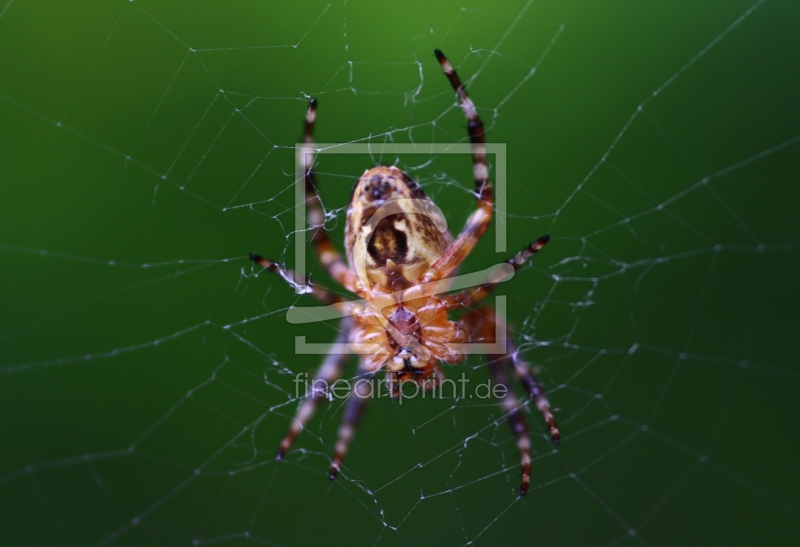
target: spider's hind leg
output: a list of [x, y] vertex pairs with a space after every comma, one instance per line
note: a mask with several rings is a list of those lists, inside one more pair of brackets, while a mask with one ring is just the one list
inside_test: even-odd
[[475, 106], [455, 70], [441, 50], [436, 49], [434, 53], [455, 92], [460, 105], [467, 120], [468, 133], [471, 144], [477, 208], [468, 218], [465, 226], [453, 242], [430, 267], [423, 277], [425, 282], [449, 277], [472, 250], [488, 228], [493, 212], [492, 186], [489, 180], [489, 172], [486, 160], [486, 146], [484, 136], [484, 126]]
[[318, 191], [313, 170], [314, 148], [314, 141], [313, 136], [316, 119], [317, 100], [313, 97], [309, 102], [304, 125], [304, 146], [298, 150], [297, 160], [304, 173], [305, 193], [306, 206], [309, 226], [312, 232], [312, 241], [317, 255], [322, 265], [335, 281], [351, 292], [355, 292], [357, 276], [349, 269], [340, 253], [334, 249], [328, 232], [325, 228], [325, 217]]

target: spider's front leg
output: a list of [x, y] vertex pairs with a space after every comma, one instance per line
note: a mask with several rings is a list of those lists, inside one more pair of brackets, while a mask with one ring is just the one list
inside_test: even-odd
[[[504, 393], [499, 402], [515, 436], [520, 454], [522, 475], [520, 489], [520, 496], [524, 496], [528, 491], [530, 483], [531, 451], [528, 426], [523, 414], [525, 406], [512, 391], [507, 371], [504, 365], [510, 365], [530, 396], [536, 401], [537, 406], [542, 413], [549, 428], [552, 441], [556, 444], [560, 441], [560, 434], [542, 385], [527, 365], [518, 357], [512, 343], [507, 341], [507, 353], [489, 356], [488, 364], [490, 372], [496, 384], [504, 386]], [[482, 308], [466, 314], [459, 323], [469, 331], [471, 342], [495, 342], [495, 330], [498, 326], [494, 310], [490, 308]], [[506, 328], [503, 324], [499, 328]]]
[[[349, 355], [329, 354], [317, 372], [311, 388], [305, 400], [301, 403], [279, 448], [276, 459], [282, 460], [297, 437], [323, 401], [327, 399], [332, 384], [340, 378], [343, 365]], [[329, 473], [330, 480], [335, 480], [339, 473], [345, 456], [366, 408], [366, 404], [373, 392], [372, 380], [375, 374], [364, 369], [362, 357], [362, 365], [359, 370], [359, 375], [354, 382], [354, 387], [348, 396]], [[348, 317], [343, 320], [340, 333], [334, 345], [346, 344], [349, 340], [353, 329], [354, 320]]]
[[548, 427], [551, 440], [554, 445], [558, 445], [561, 440], [560, 432], [552, 411], [549, 401], [546, 395], [544, 387], [535, 374], [529, 364], [520, 357], [517, 349], [507, 336], [507, 353], [511, 358], [512, 363], [516, 377], [525, 390], [528, 396], [535, 401], [538, 409], [542, 414]]
[[[311, 388], [298, 409], [284, 438], [281, 443], [275, 459], [282, 460], [298, 435], [323, 401], [327, 399], [330, 387], [341, 375], [342, 368], [349, 354], [331, 354], [327, 355], [316, 374]], [[341, 324], [340, 332], [334, 345], [344, 344], [348, 342], [354, 323], [351, 317], [346, 317]]]

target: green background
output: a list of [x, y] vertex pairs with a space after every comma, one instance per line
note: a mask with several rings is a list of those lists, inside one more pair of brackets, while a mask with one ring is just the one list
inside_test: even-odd
[[[798, 314], [800, 126], [800, 3], [787, 1], [615, 2], [429, 2], [102, 1], [60, 2], [5, 0], [0, 8], [0, 493], [0, 542], [4, 545], [427, 545], [788, 544], [800, 534], [798, 454]], [[257, 275], [246, 257], [251, 251], [293, 264], [293, 153], [308, 96], [319, 97], [317, 137], [320, 142], [370, 142], [371, 156], [321, 156], [316, 167], [332, 235], [340, 242], [349, 192], [356, 176], [375, 163], [396, 163], [418, 179], [458, 230], [474, 203], [469, 158], [422, 154], [405, 157], [380, 152], [384, 142], [463, 142], [466, 123], [432, 53], [440, 47], [457, 67], [487, 125], [487, 140], [508, 145], [509, 252], [548, 231], [553, 237], [543, 254], [497, 292], [507, 295], [514, 338], [549, 388], [565, 440], [556, 451], [535, 412], [529, 414], [535, 454], [531, 492], [520, 500], [518, 454], [501, 412], [491, 401], [460, 398], [374, 401], [335, 484], [325, 477], [342, 409], [339, 401], [322, 408], [283, 463], [274, 462], [275, 449], [297, 405], [292, 378], [317, 366], [318, 356], [294, 354], [294, 336], [322, 343], [335, 338], [335, 324], [289, 325], [283, 316], [290, 305], [312, 303], [269, 274]], [[473, 271], [497, 263], [492, 231], [460, 271]], [[447, 372], [484, 382], [489, 376], [478, 358]], [[311, 278], [332, 286], [309, 251]]]

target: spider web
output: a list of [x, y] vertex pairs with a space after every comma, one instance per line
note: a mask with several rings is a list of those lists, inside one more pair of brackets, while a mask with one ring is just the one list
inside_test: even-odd
[[[9, 0], [0, 9], [0, 109], [2, 113], [0, 251], [4, 264], [0, 337], [2, 535], [8, 545], [427, 545], [490, 545], [521, 540], [549, 545], [788, 543], [800, 530], [794, 435], [800, 374], [796, 362], [800, 235], [797, 218], [800, 131], [798, 5], [775, 0], [651, 4], [575, 2], [423, 2], [401, 6], [378, 2], [310, 2], [296, 8], [284, 3], [109, 1], [65, 6]], [[364, 156], [320, 155], [316, 165], [328, 227], [340, 246], [347, 200], [355, 177], [375, 163], [397, 164], [418, 179], [457, 231], [474, 206], [470, 159], [423, 152], [402, 158], [384, 151], [390, 143], [464, 142], [465, 121], [431, 51], [440, 46], [460, 72], [487, 126], [487, 141], [508, 144], [508, 253], [494, 253], [491, 231], [461, 269], [463, 273], [489, 267], [545, 232], [553, 237], [546, 250], [497, 292], [506, 297], [514, 341], [548, 388], [564, 439], [553, 448], [536, 411], [528, 414], [534, 453], [531, 491], [519, 499], [519, 454], [502, 412], [493, 401], [467, 396], [372, 401], [337, 482], [326, 477], [344, 401], [335, 399], [321, 408], [282, 463], [273, 456], [300, 399], [294, 377], [315, 370], [321, 356], [295, 354], [294, 336], [327, 343], [336, 336], [336, 324], [289, 325], [284, 318], [291, 306], [312, 304], [274, 277], [253, 268], [246, 255], [254, 251], [292, 266], [294, 242], [294, 150], [308, 97], [319, 97], [317, 141], [369, 143], [375, 152]], [[474, 359], [445, 372], [478, 384], [489, 378], [482, 360]], [[336, 290], [308, 251], [311, 279]]]

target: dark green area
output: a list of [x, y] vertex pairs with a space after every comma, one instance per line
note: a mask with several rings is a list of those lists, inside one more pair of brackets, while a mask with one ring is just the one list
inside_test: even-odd
[[[800, 255], [800, 7], [791, 1], [613, 2], [223, 2], [125, 0], [60, 3], [18, 0], [0, 5], [0, 495], [0, 542], [4, 545], [187, 545], [210, 540], [219, 545], [715, 545], [792, 544], [800, 532], [800, 477], [796, 468], [799, 371], [797, 363]], [[474, 205], [469, 158], [424, 154], [401, 157], [382, 149], [393, 142], [464, 142], [466, 124], [432, 52], [438, 46], [457, 66], [487, 126], [487, 140], [508, 145], [508, 253], [495, 254], [493, 229], [460, 271], [486, 268], [548, 231], [553, 236], [544, 253], [502, 287], [515, 340], [549, 389], [565, 439], [556, 451], [548, 441], [538, 413], [528, 414], [535, 454], [531, 492], [520, 501], [517, 447], [498, 407], [491, 400], [459, 399], [374, 400], [336, 483], [326, 479], [342, 403], [324, 406], [282, 464], [274, 461], [275, 450], [295, 410], [293, 375], [314, 370], [320, 357], [295, 354], [294, 337], [325, 343], [335, 338], [336, 324], [291, 325], [283, 318], [290, 305], [312, 305], [269, 274], [257, 275], [246, 255], [253, 251], [292, 265], [294, 152], [309, 95], [319, 97], [317, 141], [371, 143], [372, 156], [321, 156], [316, 167], [332, 234], [340, 247], [349, 192], [356, 177], [375, 163], [396, 163], [416, 177], [458, 230]], [[489, 377], [479, 358], [445, 372], [484, 383]], [[311, 278], [332, 287], [309, 251]]]

